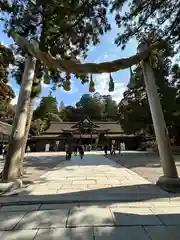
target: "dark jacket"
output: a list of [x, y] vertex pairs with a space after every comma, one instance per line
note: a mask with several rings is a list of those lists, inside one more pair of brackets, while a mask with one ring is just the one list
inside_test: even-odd
[[80, 154], [84, 154], [84, 151], [82, 146], [78, 146], [80, 147], [78, 149]]

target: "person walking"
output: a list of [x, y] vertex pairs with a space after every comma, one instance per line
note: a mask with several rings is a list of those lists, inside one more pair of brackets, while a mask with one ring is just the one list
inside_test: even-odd
[[78, 148], [77, 150], [77, 145], [75, 145], [74, 148], [74, 156], [77, 156], [77, 152]]
[[107, 154], [108, 151], [108, 147], [106, 143], [104, 146], [104, 151], [106, 156], [108, 153]]
[[119, 154], [121, 154], [121, 142], [119, 145]]
[[68, 144], [65, 144], [65, 149], [66, 155], [66, 159], [67, 161], [68, 151]]
[[71, 145], [68, 146], [67, 154], [67, 158], [65, 159], [70, 160], [71, 160], [72, 152]]
[[79, 148], [79, 154], [81, 159], [83, 159], [84, 155], [84, 149], [83, 145], [80, 145]]
[[115, 153], [116, 149], [116, 145], [115, 144], [116, 143], [112, 144], [111, 153], [111, 155], [116, 155], [116, 151]]
[[92, 147], [90, 143], [88, 146], [88, 151], [91, 151], [92, 149]]

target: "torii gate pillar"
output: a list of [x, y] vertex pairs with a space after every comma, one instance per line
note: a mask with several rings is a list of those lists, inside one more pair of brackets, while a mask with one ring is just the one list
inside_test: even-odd
[[[158, 94], [156, 85], [155, 81], [155, 77], [151, 66], [148, 59], [145, 60], [142, 60], [140, 63], [143, 73], [145, 84], [147, 94], [151, 113], [157, 143], [161, 162], [163, 170], [164, 176], [160, 177], [157, 183], [157, 184], [165, 190], [171, 192], [175, 192], [180, 191], [180, 180], [178, 177], [178, 175], [176, 167], [171, 148], [168, 134], [166, 124], [165, 122], [163, 113], [162, 108]], [[138, 46], [137, 51], [139, 52], [143, 51], [147, 48], [147, 44], [146, 43], [142, 43]]]

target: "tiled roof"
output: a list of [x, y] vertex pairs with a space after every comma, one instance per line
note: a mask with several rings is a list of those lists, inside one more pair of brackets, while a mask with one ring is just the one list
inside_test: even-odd
[[[53, 122], [55, 121], [51, 122], [50, 126], [44, 133], [44, 134], [48, 134], [55, 133], [59, 134], [63, 132], [63, 129], [67, 130], [71, 130], [71, 128], [78, 122], [62, 122], [64, 123], [57, 122]], [[106, 129], [110, 131], [108, 132], [115, 133], [119, 133], [123, 132], [123, 131], [119, 123], [117, 122], [95, 122], [93, 123], [99, 126], [98, 130], [104, 130]], [[73, 128], [72, 130], [74, 130]]]
[[96, 124], [100, 126], [100, 130], [103, 129], [101, 130], [105, 129], [109, 129], [109, 132], [115, 133], [118, 132], [123, 132], [123, 131], [120, 124], [117, 122], [96, 122]]
[[12, 127], [13, 126], [4, 122], [1, 122], [0, 120], [0, 134], [1, 134], [9, 136], [11, 133]]
[[58, 133], [56, 134], [61, 133], [64, 131], [61, 129], [68, 129], [70, 130], [72, 126], [73, 126], [77, 123], [75, 122], [62, 122], [64, 123], [58, 122], [53, 122], [55, 121], [51, 122], [50, 126], [49, 127], [44, 133]]

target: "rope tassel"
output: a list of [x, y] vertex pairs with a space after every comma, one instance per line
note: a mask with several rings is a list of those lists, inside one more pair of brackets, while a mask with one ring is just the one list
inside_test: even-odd
[[71, 86], [70, 77], [70, 73], [66, 73], [66, 79], [63, 84], [63, 86], [64, 90], [69, 91], [71, 90]]
[[92, 74], [91, 74], [89, 86], [89, 92], [95, 92], [95, 86], [92, 76]]
[[50, 75], [48, 71], [46, 69], [44, 77], [44, 83], [48, 85], [49, 83], [50, 85]]
[[135, 85], [135, 80], [133, 72], [131, 66], [130, 69], [130, 78], [128, 86], [130, 89], [133, 89]]
[[110, 76], [109, 87], [109, 92], [113, 92], [114, 90], [114, 82], [111, 74], [110, 72]]

